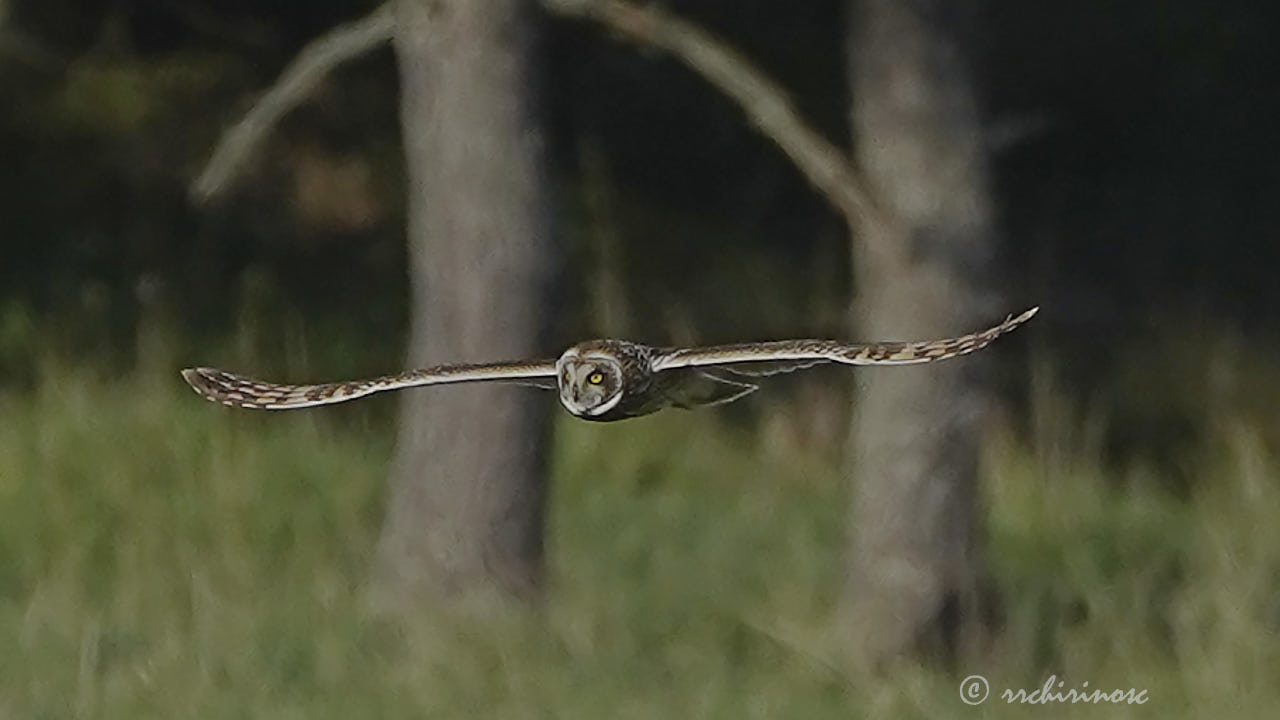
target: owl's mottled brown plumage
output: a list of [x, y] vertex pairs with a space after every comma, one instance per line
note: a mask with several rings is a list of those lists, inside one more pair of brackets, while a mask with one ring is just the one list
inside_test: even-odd
[[855, 365], [892, 365], [922, 363], [959, 356], [978, 350], [1030, 319], [1039, 308], [1032, 308], [987, 330], [943, 340], [908, 342], [848, 343], [832, 340], [790, 340], [690, 348], [659, 348], [621, 340], [590, 340], [571, 347], [556, 360], [444, 365], [364, 380], [308, 385], [286, 385], [261, 381], [213, 368], [184, 369], [183, 377], [202, 397], [231, 406], [267, 409], [290, 409], [343, 402], [376, 392], [428, 385], [474, 382], [506, 382], [559, 390], [561, 402], [570, 413], [588, 420], [607, 421], [647, 414], [669, 406], [694, 407], [733, 401], [757, 389], [745, 378], [788, 372], [824, 363]]

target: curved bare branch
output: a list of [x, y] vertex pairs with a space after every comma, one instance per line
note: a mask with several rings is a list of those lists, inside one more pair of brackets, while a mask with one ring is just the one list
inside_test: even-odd
[[286, 68], [277, 80], [240, 120], [223, 134], [206, 166], [190, 187], [190, 195], [196, 203], [207, 204], [225, 193], [278, 122], [305, 99], [335, 67], [389, 41], [395, 26], [390, 4], [384, 4], [365, 17], [336, 27], [306, 45]]
[[630, 39], [667, 50], [726, 95], [735, 101], [760, 132], [777, 144], [814, 187], [840, 212], [851, 229], [866, 228], [882, 229], [894, 226], [894, 218], [882, 206], [846, 154], [812, 128], [800, 115], [782, 88], [744, 57], [721, 40], [667, 10], [654, 5], [639, 6], [627, 0], [542, 0], [549, 10], [565, 16], [590, 18]]
[[[868, 237], [885, 236], [884, 230], [897, 226], [893, 215], [884, 208], [844, 152], [813, 129], [800, 115], [784, 90], [743, 56], [707, 32], [657, 6], [641, 7], [627, 0], [541, 0], [547, 11], [566, 17], [589, 18], [634, 41], [664, 48], [736, 102], [761, 133], [778, 145], [800, 171], [845, 219], [851, 229], [869, 229]], [[223, 135], [206, 167], [190, 187], [195, 201], [206, 204], [226, 192], [268, 134], [285, 114], [298, 105], [333, 68], [390, 40], [395, 23], [389, 2], [363, 18], [337, 27], [306, 46], [249, 112]]]

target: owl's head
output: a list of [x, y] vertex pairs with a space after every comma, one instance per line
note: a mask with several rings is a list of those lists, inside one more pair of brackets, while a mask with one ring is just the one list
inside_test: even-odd
[[575, 416], [590, 418], [600, 416], [617, 406], [623, 395], [623, 370], [620, 360], [614, 355], [604, 350], [575, 347], [565, 351], [557, 361], [558, 388], [562, 405]]

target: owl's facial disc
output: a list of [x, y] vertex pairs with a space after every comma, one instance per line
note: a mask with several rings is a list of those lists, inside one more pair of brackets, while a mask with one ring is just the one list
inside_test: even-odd
[[561, 357], [557, 364], [560, 399], [564, 407], [576, 416], [594, 417], [604, 414], [617, 405], [622, 396], [622, 369], [614, 358], [605, 355], [591, 354], [583, 357], [571, 350]]

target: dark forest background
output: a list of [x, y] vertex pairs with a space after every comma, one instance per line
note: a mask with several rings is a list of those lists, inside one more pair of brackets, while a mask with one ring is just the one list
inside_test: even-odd
[[[395, 358], [405, 320], [402, 185], [393, 58], [385, 48], [344, 68], [286, 122], [246, 184], [214, 207], [193, 207], [186, 190], [224, 128], [246, 108], [305, 41], [369, 4], [9, 3], [3, 28], [3, 188], [5, 313], [95, 352], [132, 347], [133, 327], [151, 308], [164, 307], [195, 339], [226, 335], [255, 288], [317, 324], [340, 325], [377, 343], [350, 341]], [[1103, 364], [1165, 320], [1234, 326], [1256, 338], [1275, 328], [1278, 286], [1268, 279], [1280, 249], [1273, 234], [1279, 100], [1268, 78], [1277, 12], [1254, 2], [1100, 2], [1053, 6], [983, 2], [978, 73], [994, 154], [1010, 285], [1048, 310], [1040, 331], [1077, 366]], [[542, 17], [543, 103], [557, 194], [557, 237], [573, 251], [564, 286], [581, 294], [592, 273], [591, 237], [605, 226], [618, 235], [627, 295], [645, 337], [662, 336], [662, 304], [716, 336], [793, 332], [790, 309], [803, 304], [819, 329], [839, 328], [849, 259], [841, 225], [771, 144], [753, 131], [730, 105], [674, 60], [618, 43], [594, 27]], [[804, 113], [833, 139], [847, 137], [842, 3], [689, 2], [679, 9], [731, 41], [783, 83]], [[21, 358], [10, 344], [5, 371], [20, 371]], [[590, 322], [574, 316], [565, 331], [575, 335]], [[582, 304], [566, 302], [567, 319]]]

